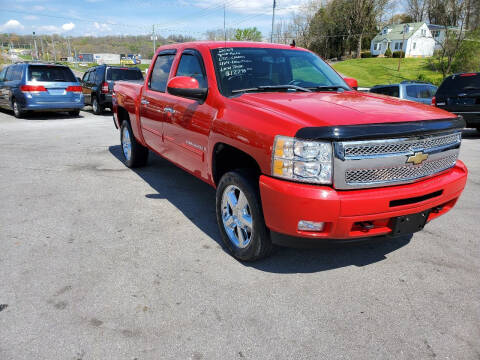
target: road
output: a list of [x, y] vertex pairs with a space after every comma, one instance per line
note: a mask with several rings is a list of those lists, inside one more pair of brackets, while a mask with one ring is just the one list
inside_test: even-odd
[[84, 111], [77, 119], [63, 115], [39, 114], [20, 120], [3, 110], [0, 114], [0, 275], [0, 360], [39, 359], [139, 359], [480, 359], [480, 221], [480, 137], [472, 130], [465, 130], [461, 157], [470, 168], [469, 185], [455, 209], [413, 237], [358, 245], [321, 247], [314, 249], [279, 249], [271, 258], [251, 264], [243, 264], [230, 257], [221, 247], [214, 212], [214, 189], [156, 156], [151, 157], [148, 167], [133, 171], [122, 165], [118, 134], [109, 115], [96, 116]]

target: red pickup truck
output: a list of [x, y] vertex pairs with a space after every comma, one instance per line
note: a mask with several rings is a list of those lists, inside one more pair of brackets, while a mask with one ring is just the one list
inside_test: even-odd
[[314, 53], [297, 47], [263, 43], [241, 42], [194, 42], [162, 46], [157, 51], [144, 83], [117, 82], [113, 90], [114, 123], [118, 129], [127, 167], [145, 166], [149, 151], [153, 151], [216, 188], [216, 213], [221, 235], [226, 246], [235, 257], [241, 260], [256, 260], [269, 254], [273, 243], [281, 243], [288, 239], [315, 241], [322, 239], [350, 240], [374, 236], [410, 234], [422, 229], [426, 223], [449, 211], [457, 201], [466, 183], [467, 169], [458, 157], [464, 123], [462, 118], [434, 107], [384, 96], [355, 91], [355, 79], [344, 79]]

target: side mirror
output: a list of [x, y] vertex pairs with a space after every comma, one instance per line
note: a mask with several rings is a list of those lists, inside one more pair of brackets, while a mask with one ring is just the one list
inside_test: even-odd
[[347, 84], [350, 87], [355, 90], [358, 90], [358, 81], [356, 79], [352, 78], [345, 77], [344, 80]]
[[178, 76], [173, 78], [168, 82], [167, 87], [169, 93], [173, 95], [202, 101], [206, 99], [208, 89], [204, 88], [199, 88], [199, 84], [197, 80], [192, 77], [182, 76]]

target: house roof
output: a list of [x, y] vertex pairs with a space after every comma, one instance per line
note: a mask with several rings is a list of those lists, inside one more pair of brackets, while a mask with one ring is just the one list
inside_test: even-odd
[[[372, 40], [374, 42], [380, 42], [384, 40], [392, 41], [393, 40], [400, 40], [404, 39], [406, 40], [410, 38], [425, 22], [417, 22], [415, 23], [393, 24], [385, 26]], [[404, 26], [408, 25], [414, 30], [411, 30], [407, 33], [404, 34]], [[386, 28], [391, 29], [391, 31], [386, 34], [383, 34], [383, 30]]]

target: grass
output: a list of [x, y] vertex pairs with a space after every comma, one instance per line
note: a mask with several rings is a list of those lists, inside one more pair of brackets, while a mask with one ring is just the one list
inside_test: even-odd
[[436, 85], [439, 85], [443, 79], [442, 74], [429, 69], [427, 59], [419, 58], [407, 58], [401, 59], [401, 67], [399, 73], [397, 70], [399, 58], [365, 58], [363, 59], [354, 59], [336, 63], [332, 65], [338, 72], [347, 77], [352, 77], [357, 79], [360, 87], [371, 87], [378, 84], [383, 84], [398, 83], [404, 80], [417, 80], [420, 75], [423, 77], [422, 80], [431, 82]]

